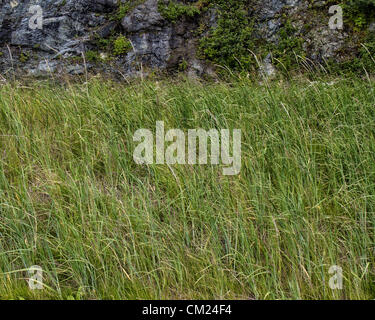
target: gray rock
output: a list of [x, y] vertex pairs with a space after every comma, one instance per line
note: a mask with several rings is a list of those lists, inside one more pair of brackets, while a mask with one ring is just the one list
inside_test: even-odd
[[[215, 8], [211, 8], [197, 18], [182, 18], [176, 23], [169, 22], [158, 12], [158, 0], [142, 0], [119, 21], [111, 18], [116, 15], [119, 0], [0, 0], [0, 64], [0, 73], [5, 73], [12, 69], [30, 74], [59, 73], [82, 74], [86, 68], [116, 75], [122, 77], [143, 74], [145, 68], [174, 70], [183, 62], [187, 64], [188, 75], [199, 76], [213, 73], [210, 64], [198, 58], [197, 51], [199, 40], [198, 29], [203, 23], [207, 28], [201, 35], [206, 36], [210, 29], [217, 26], [218, 13]], [[304, 49], [307, 57], [313, 61], [318, 62], [328, 58], [341, 59], [340, 53], [345, 45], [348, 35], [340, 30], [328, 30], [328, 5], [326, 19], [312, 21], [309, 13], [311, 2], [307, 0], [254, 0], [254, 4], [247, 13], [255, 19], [254, 36], [267, 42], [277, 44], [279, 40], [279, 31], [283, 27], [282, 16], [287, 16], [297, 28], [296, 36], [304, 38]], [[133, 48], [126, 54], [113, 57], [111, 61], [84, 64], [77, 62], [84, 52], [91, 50], [100, 53], [102, 49], [98, 48], [97, 39], [110, 38], [113, 33], [123, 34], [130, 40]], [[31, 5], [40, 5], [43, 11], [43, 29], [30, 29], [29, 22], [32, 15], [29, 11]], [[263, 62], [261, 69], [267, 76], [271, 76], [276, 72], [268, 56]], [[313, 6], [323, 8], [329, 1], [316, 1]], [[307, 24], [313, 25], [306, 33], [304, 29]], [[121, 0], [120, 3], [130, 3], [131, 0]], [[375, 29], [372, 23], [369, 30]], [[192, 3], [197, 0], [188, 0]]]
[[136, 7], [130, 14], [123, 18], [122, 23], [123, 28], [127, 32], [137, 32], [142, 31], [151, 30], [154, 29], [155, 31], [167, 23], [158, 11], [158, 0], [147, 0], [142, 4]]
[[269, 78], [273, 78], [276, 74], [277, 73], [276, 69], [272, 63], [271, 56], [271, 54], [268, 54], [266, 58], [264, 59], [262, 64], [260, 68], [260, 73]]

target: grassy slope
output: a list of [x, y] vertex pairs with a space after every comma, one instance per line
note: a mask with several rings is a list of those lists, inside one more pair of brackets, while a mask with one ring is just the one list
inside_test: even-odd
[[[92, 81], [87, 85], [70, 85], [64, 88], [47, 84], [35, 84], [28, 88], [6, 85], [0, 88], [0, 298], [238, 298], [242, 299], [297, 298], [375, 298], [374, 242], [375, 202], [375, 84], [363, 81], [346, 79], [330, 85], [319, 82], [273, 83], [269, 87], [256, 85], [244, 80], [231, 84], [215, 84], [148, 82], [124, 86], [107, 82]], [[156, 120], [164, 120], [167, 128], [242, 128], [242, 171], [238, 177], [223, 176], [221, 167], [201, 166], [138, 166], [132, 161], [133, 133], [140, 128], [154, 129]], [[46, 290], [30, 292], [21, 270], [36, 264], [44, 267]], [[343, 291], [332, 291], [328, 286], [330, 265], [342, 265], [345, 278]]]

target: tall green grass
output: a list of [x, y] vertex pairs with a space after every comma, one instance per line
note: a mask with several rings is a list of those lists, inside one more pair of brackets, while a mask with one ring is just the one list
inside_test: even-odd
[[[83, 84], [55, 85], [44, 81], [28, 85], [4, 84], [0, 90], [0, 299], [54, 298], [63, 299], [187, 299], [375, 299], [374, 236], [375, 206], [375, 82], [343, 78], [334, 82], [300, 80], [259, 85], [247, 80], [213, 84], [188, 81], [147, 81], [125, 85], [96, 80]], [[242, 130], [242, 170], [239, 176], [223, 176], [221, 166], [173, 166], [161, 165], [139, 166], [133, 162], [133, 133], [140, 128], [154, 129], [157, 120], [165, 121], [166, 129], [225, 128]], [[33, 265], [43, 266], [45, 289], [29, 290], [25, 270]], [[344, 272], [344, 290], [332, 290], [328, 285], [331, 265], [340, 265]]]

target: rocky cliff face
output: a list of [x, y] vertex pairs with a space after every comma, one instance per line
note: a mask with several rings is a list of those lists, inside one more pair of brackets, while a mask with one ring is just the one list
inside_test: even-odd
[[[82, 74], [87, 70], [96, 71], [118, 76], [131, 76], [154, 69], [171, 71], [178, 70], [185, 70], [193, 76], [213, 72], [213, 65], [198, 53], [199, 40], [215, 28], [219, 14], [214, 5], [200, 13], [193, 12], [177, 15], [177, 19], [168, 18], [160, 9], [160, 1], [166, 4], [168, 0], [135, 0], [129, 1], [101, 0], [0, 0], [0, 72], [5, 77], [15, 70], [32, 75], [56, 73]], [[332, 30], [328, 28], [329, 15], [327, 1], [287, 0], [261, 0], [252, 2], [247, 14], [253, 16], [254, 26], [254, 37], [268, 43], [278, 44], [285, 17], [290, 18], [295, 29], [294, 36], [302, 39], [304, 56], [318, 63], [327, 58], [342, 59], [345, 55], [345, 44], [348, 34], [340, 30]], [[176, 1], [187, 6], [202, 6], [203, 1]], [[272, 72], [269, 59], [265, 59], [267, 72]]]

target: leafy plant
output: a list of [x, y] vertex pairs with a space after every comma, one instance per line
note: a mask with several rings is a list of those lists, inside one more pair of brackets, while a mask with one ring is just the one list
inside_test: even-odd
[[30, 58], [30, 57], [29, 53], [21, 52], [19, 59], [20, 62], [22, 63], [26, 63]]
[[302, 43], [303, 45], [303, 39], [295, 35], [297, 30], [292, 24], [290, 20], [286, 20], [284, 27], [280, 28], [279, 35], [280, 38], [278, 44], [271, 46], [270, 51], [271, 49], [275, 62], [279, 64], [279, 68], [283, 71], [287, 71], [291, 70], [296, 63], [296, 56], [303, 56]]
[[168, 2], [160, 1], [158, 3], [158, 9], [164, 18], [170, 21], [175, 23], [177, 20], [183, 16], [193, 17], [199, 14], [201, 12], [200, 11], [196, 6], [192, 5], [187, 5], [169, 0]]
[[216, 0], [212, 3], [218, 8], [219, 14], [217, 25], [211, 29], [208, 35], [201, 39], [200, 46], [200, 50], [203, 57], [220, 65], [224, 65], [236, 70], [250, 70], [255, 62], [251, 51], [254, 47], [253, 22], [247, 11], [250, 6], [250, 2], [246, 0], [228, 1]]
[[112, 15], [111, 20], [116, 20], [120, 21], [121, 20], [135, 7], [145, 1], [143, 0], [130, 0], [132, 1], [128, 1], [125, 3], [120, 2], [117, 10], [113, 16]]
[[131, 43], [125, 36], [121, 35], [119, 35], [113, 42], [113, 54], [117, 56], [120, 55], [122, 55], [126, 53], [132, 49], [132, 47]]
[[343, 4], [344, 8], [344, 13], [346, 16], [347, 20], [353, 22], [357, 30], [363, 29], [371, 20], [375, 15], [375, 0], [345, 0]]
[[100, 60], [100, 56], [98, 52], [90, 50], [87, 50], [85, 54], [87, 62], [88, 61], [95, 62]]

